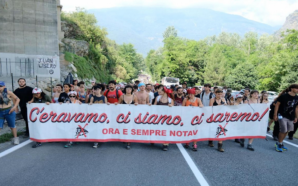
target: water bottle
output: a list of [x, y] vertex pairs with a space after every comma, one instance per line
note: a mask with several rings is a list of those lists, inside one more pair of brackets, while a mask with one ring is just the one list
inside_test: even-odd
[[278, 115], [278, 119], [282, 119], [283, 118], [279, 113]]

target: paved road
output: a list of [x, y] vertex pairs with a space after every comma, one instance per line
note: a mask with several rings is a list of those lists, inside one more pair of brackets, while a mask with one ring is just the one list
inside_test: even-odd
[[91, 143], [80, 143], [69, 149], [63, 148], [63, 143], [48, 143], [36, 149], [31, 148], [32, 143], [25, 146], [1, 158], [0, 159], [0, 185], [7, 186], [44, 186], [79, 185], [90, 186], [88, 185], [123, 186], [153, 186], [161, 186], [200, 185], [189, 164], [194, 163], [209, 185], [227, 185], [231, 186], [248, 185], [279, 185], [298, 185], [297, 175], [298, 159], [298, 140], [290, 141], [296, 145], [296, 147], [288, 145], [290, 151], [279, 153], [274, 150], [274, 141], [268, 136], [268, 141], [261, 139], [254, 140], [254, 147], [256, 151], [252, 152], [240, 147], [240, 145], [232, 141], [224, 141], [225, 153], [220, 153], [214, 148], [207, 147], [207, 142], [199, 142], [197, 152], [186, 149], [187, 154], [191, 157], [191, 162], [187, 162], [178, 147], [174, 144], [170, 145], [169, 151], [165, 152], [161, 151], [161, 146], [156, 144], [152, 146], [149, 144], [132, 144], [132, 150], [125, 150], [123, 143], [101, 143], [98, 149], [93, 149]]

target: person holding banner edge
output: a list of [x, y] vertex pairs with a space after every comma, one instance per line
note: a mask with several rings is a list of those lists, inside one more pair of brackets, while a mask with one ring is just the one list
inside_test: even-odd
[[[160, 105], [172, 107], [174, 103], [173, 98], [171, 98], [172, 92], [172, 91], [167, 89], [167, 88], [162, 85], [159, 85], [158, 88], [158, 92], [159, 96], [156, 97], [154, 105]], [[162, 149], [163, 151], [167, 151], [168, 149], [169, 144], [168, 143], [164, 143], [166, 144], [163, 144]]]
[[[202, 109], [203, 105], [200, 99], [200, 98], [195, 97], [196, 91], [195, 89], [189, 89], [187, 90], [188, 96], [188, 98], [185, 98], [183, 101], [182, 106], [186, 106], [201, 107]], [[195, 140], [193, 143], [193, 147], [192, 149], [193, 151], [197, 151], [197, 143]], [[189, 147], [189, 143], [186, 143], [185, 146], [185, 148], [188, 148]]]
[[[122, 104], [131, 104], [138, 105], [138, 101], [137, 97], [133, 94], [132, 94], [134, 90], [132, 86], [131, 85], [127, 85], [127, 87], [126, 85], [123, 91], [123, 95], [119, 98], [119, 102], [117, 103]], [[131, 148], [130, 143], [129, 141], [126, 145], [126, 149], [129, 150]]]
[[[260, 100], [258, 99], [259, 95], [259, 92], [256, 90], [252, 90], [250, 93], [250, 95], [249, 100], [245, 103], [250, 104], [256, 104], [260, 103]], [[254, 151], [254, 148], [252, 146], [253, 138], [250, 138], [248, 142], [247, 149], [253, 151]], [[241, 147], [244, 147], [245, 143], [244, 145], [245, 139], [240, 139], [240, 143]]]
[[281, 152], [286, 151], [289, 149], [288, 148], [284, 146], [283, 141], [289, 132], [294, 130], [294, 125], [292, 124], [297, 122], [298, 114], [298, 95], [297, 97], [298, 89], [298, 84], [292, 84], [279, 95], [282, 95], [278, 97], [277, 100], [274, 111], [274, 119], [275, 121], [279, 120], [279, 126], [280, 130], [278, 140], [275, 145], [276, 149], [276, 151]]
[[[5, 82], [1, 81], [0, 82], [0, 131], [3, 127], [5, 119], [6, 120], [11, 130], [14, 137], [13, 140], [13, 144], [18, 145], [19, 143], [19, 139], [17, 136], [17, 132], [15, 124], [16, 114], [15, 110], [16, 112], [20, 99], [12, 92], [7, 90], [7, 89], [5, 86]], [[13, 106], [11, 102], [11, 101], [13, 101]]]
[[[33, 96], [32, 100], [28, 102], [28, 104], [35, 103], [46, 103], [48, 106], [51, 102], [51, 101], [50, 97], [45, 94], [40, 88], [35, 87], [32, 91]], [[32, 148], [36, 148], [42, 145], [42, 143], [38, 142], [36, 142], [32, 147]]]
[[[100, 84], [96, 84], [98, 85], [93, 86], [94, 93], [92, 97], [91, 96], [89, 105], [96, 104], [106, 104], [110, 105], [109, 104], [106, 97], [101, 94], [103, 93], [105, 89], [104, 85]], [[96, 141], [93, 146], [93, 148], [98, 148], [98, 144]]]
[[[224, 98], [223, 97], [223, 91], [221, 89], [217, 89], [215, 93], [215, 97], [210, 100], [209, 106], [216, 106], [223, 105], [227, 105]], [[218, 151], [223, 152], [224, 152], [224, 149], [222, 148], [223, 144], [223, 141], [218, 141]], [[214, 141], [209, 141], [208, 145], [211, 147], [214, 147], [213, 142]]]
[[[78, 95], [76, 91], [71, 91], [68, 93], [68, 96], [70, 99], [71, 100], [66, 102], [68, 103], [77, 104], [81, 104], [83, 103], [79, 100], [78, 99]], [[73, 143], [74, 142], [69, 141], [64, 147], [65, 148], [67, 148], [72, 147]]]

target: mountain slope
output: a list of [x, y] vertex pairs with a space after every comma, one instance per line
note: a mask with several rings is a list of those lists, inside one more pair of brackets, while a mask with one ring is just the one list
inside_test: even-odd
[[294, 29], [298, 30], [298, 10], [295, 11], [287, 17], [285, 22], [281, 28], [274, 34], [275, 36], [280, 37], [281, 33], [286, 31], [288, 29]]
[[211, 10], [194, 8], [180, 9], [158, 8], [110, 8], [108, 9], [100, 9], [88, 10], [88, 12], [93, 13], [96, 17], [100, 26], [107, 28], [110, 38], [120, 44], [125, 43], [132, 43], [136, 48], [138, 52], [144, 54], [145, 56], [150, 49], [156, 49], [161, 46], [163, 38], [162, 35], [165, 30], [168, 26], [174, 26], [177, 30], [179, 36], [191, 39], [195, 39], [197, 40], [202, 39], [208, 36], [216, 35], [224, 31], [237, 33], [243, 36], [246, 32], [253, 31], [262, 34], [266, 33], [271, 34], [276, 30], [276, 28], [244, 18], [240, 16], [228, 14]]

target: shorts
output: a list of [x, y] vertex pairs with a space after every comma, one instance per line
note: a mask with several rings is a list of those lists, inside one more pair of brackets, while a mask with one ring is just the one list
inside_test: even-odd
[[12, 128], [16, 128], [15, 123], [16, 115], [15, 111], [10, 114], [9, 115], [9, 110], [10, 112], [11, 108], [6, 108], [4, 109], [0, 109], [0, 129], [2, 129], [4, 124], [5, 119], [6, 120], [8, 124], [9, 127]]
[[271, 119], [271, 120], [275, 118], [273, 118], [274, 116], [274, 110], [270, 110], [269, 115], [269, 119]]
[[279, 119], [279, 124], [280, 132], [282, 133], [286, 133], [290, 131], [293, 131], [294, 130], [294, 126], [293, 121], [290, 120], [286, 118], [281, 118], [283, 119]]

